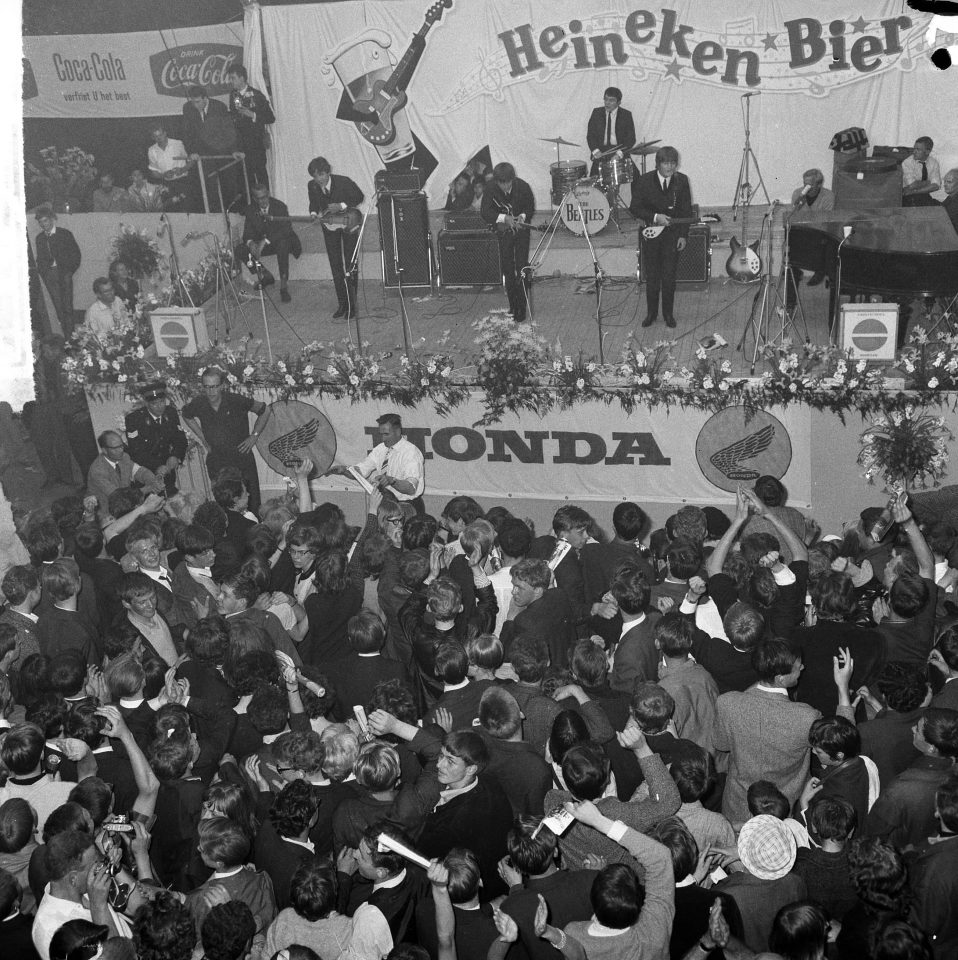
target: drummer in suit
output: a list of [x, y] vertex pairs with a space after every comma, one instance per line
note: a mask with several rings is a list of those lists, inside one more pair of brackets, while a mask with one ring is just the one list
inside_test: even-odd
[[183, 463], [187, 450], [187, 442], [177, 410], [168, 403], [166, 384], [161, 381], [148, 383], [141, 395], [145, 405], [133, 411], [125, 416], [125, 428], [127, 439], [127, 449], [132, 459], [163, 479], [168, 497], [176, 492], [176, 470]]
[[633, 183], [633, 194], [630, 209], [633, 215], [649, 226], [665, 226], [664, 230], [655, 238], [647, 240], [640, 234], [642, 249], [642, 262], [647, 284], [647, 316], [641, 325], [650, 327], [657, 319], [660, 293], [664, 320], [667, 327], [672, 328], [676, 326], [673, 309], [677, 267], [679, 255], [686, 245], [689, 228], [687, 224], [671, 225], [672, 218], [690, 219], [692, 215], [691, 189], [688, 177], [677, 171], [679, 156], [675, 147], [665, 146], [656, 151], [656, 169], [642, 176]]
[[589, 119], [587, 131], [587, 142], [593, 161], [590, 176], [596, 176], [599, 172], [599, 163], [596, 158], [603, 153], [615, 149], [614, 157], [621, 159], [635, 144], [636, 138], [634, 122], [631, 112], [621, 107], [622, 91], [615, 87], [610, 87], [605, 90], [603, 97], [604, 105], [594, 109]]

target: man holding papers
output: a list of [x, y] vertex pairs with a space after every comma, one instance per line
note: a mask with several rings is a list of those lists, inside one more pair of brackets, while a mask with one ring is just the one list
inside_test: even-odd
[[351, 467], [333, 465], [327, 472], [351, 477], [364, 486], [376, 487], [386, 496], [401, 502], [411, 502], [419, 513], [423, 512], [422, 497], [424, 489], [424, 458], [420, 450], [403, 436], [401, 419], [398, 414], [390, 413], [378, 417], [377, 422], [381, 441], [363, 460]]

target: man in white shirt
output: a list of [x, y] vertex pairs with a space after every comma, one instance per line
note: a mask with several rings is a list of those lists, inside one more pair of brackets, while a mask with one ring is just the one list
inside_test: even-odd
[[940, 189], [942, 180], [938, 161], [931, 156], [934, 144], [930, 137], [923, 136], [916, 139], [912, 155], [905, 159], [902, 164], [903, 190], [903, 206], [936, 206], [937, 202], [932, 195]]
[[[418, 512], [423, 512], [422, 499], [424, 488], [424, 457], [420, 450], [403, 436], [401, 418], [396, 413], [387, 413], [377, 419], [381, 442], [361, 461], [352, 468], [391, 499], [410, 502], [415, 506]], [[345, 476], [350, 476], [350, 468], [334, 464], [327, 472]]]
[[189, 169], [189, 159], [183, 142], [176, 139], [169, 138], [163, 126], [156, 126], [151, 133], [154, 143], [149, 147], [148, 152], [149, 173], [155, 181], [177, 179], [187, 174]]
[[89, 332], [98, 338], [102, 338], [128, 321], [129, 315], [122, 299], [115, 295], [112, 282], [107, 277], [98, 277], [93, 284], [93, 291], [97, 298], [86, 311], [84, 323]]

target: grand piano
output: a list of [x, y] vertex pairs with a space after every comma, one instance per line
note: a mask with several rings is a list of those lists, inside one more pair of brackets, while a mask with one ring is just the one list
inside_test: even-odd
[[790, 217], [789, 244], [790, 261], [793, 266], [823, 273], [829, 277], [831, 293], [829, 317], [835, 316], [835, 284], [839, 246], [845, 226], [853, 226], [852, 236], [841, 247], [841, 293], [851, 295], [879, 295], [888, 299], [905, 296], [918, 297], [952, 297], [958, 294], [958, 236], [945, 210], [937, 206], [820, 211], [801, 208]]

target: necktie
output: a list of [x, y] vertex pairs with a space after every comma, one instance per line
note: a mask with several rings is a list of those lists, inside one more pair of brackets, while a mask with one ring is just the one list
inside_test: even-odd
[[663, 180], [663, 192], [668, 192], [669, 186], [670, 181], [668, 177]]
[[921, 182], [928, 182], [928, 177], [927, 166], [926, 162], [921, 162]]
[[122, 478], [121, 467], [118, 462], [115, 466], [115, 470], [117, 477], [118, 482], [122, 484]]
[[607, 112], [606, 141], [606, 145], [611, 145], [612, 137], [612, 117], [611, 112]]

